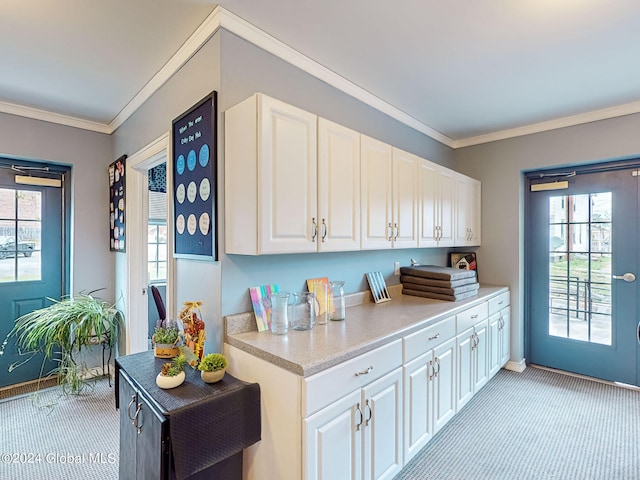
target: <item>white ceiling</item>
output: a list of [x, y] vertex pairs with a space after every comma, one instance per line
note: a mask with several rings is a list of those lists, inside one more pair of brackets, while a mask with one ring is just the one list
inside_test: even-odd
[[[373, 98], [400, 111], [427, 131], [435, 130], [453, 147], [640, 111], [640, 2], [633, 0], [407, 0], [388, 2], [375, 0], [221, 0], [219, 5], [357, 86]], [[115, 121], [131, 110], [132, 101], [153, 84], [190, 37], [214, 13], [215, 4], [203, 0], [0, 0], [0, 111], [43, 118], [48, 112], [85, 121], [103, 131], [113, 130]]]

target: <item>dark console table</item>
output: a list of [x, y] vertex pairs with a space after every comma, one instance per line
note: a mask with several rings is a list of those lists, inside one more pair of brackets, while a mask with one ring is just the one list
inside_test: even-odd
[[162, 366], [167, 360], [154, 358], [153, 351], [118, 357], [115, 362], [115, 394], [116, 408], [120, 408], [120, 458], [119, 475], [121, 480], [141, 479], [182, 480], [224, 479], [233, 480], [242, 478], [242, 450], [260, 440], [260, 385], [242, 382], [228, 374], [219, 383], [207, 384], [200, 379], [200, 373], [190, 367], [186, 369], [186, 378], [183, 384], [173, 389], [163, 390], [156, 386], [155, 379]]

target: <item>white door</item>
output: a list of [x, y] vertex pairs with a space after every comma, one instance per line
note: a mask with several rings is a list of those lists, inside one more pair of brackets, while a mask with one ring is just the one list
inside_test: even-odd
[[362, 430], [364, 426], [363, 411], [361, 403], [361, 390], [357, 390], [315, 414], [303, 420], [303, 438], [305, 442], [303, 449], [304, 480], [333, 480], [337, 479], [352, 480], [360, 480], [362, 475]]
[[453, 338], [434, 349], [434, 370], [433, 389], [434, 389], [432, 406], [433, 410], [433, 434], [437, 433], [456, 413], [456, 399], [455, 390], [456, 368], [456, 339]]
[[398, 368], [389, 374], [367, 386], [363, 390], [364, 411], [363, 469], [364, 479], [390, 479], [401, 470], [403, 463], [403, 456], [402, 447], [403, 435], [402, 368]]
[[384, 143], [361, 134], [361, 175], [362, 243], [362, 249], [382, 249], [391, 248], [392, 212], [392, 147]]
[[319, 231], [317, 240], [319, 251], [344, 251], [359, 250], [361, 229], [360, 218], [360, 133], [322, 118], [318, 118], [318, 217]]
[[393, 208], [392, 231], [393, 239], [392, 243], [394, 248], [418, 248], [418, 192], [418, 158], [414, 155], [393, 147], [392, 161], [393, 169], [392, 179], [393, 183]]
[[261, 252], [265, 253], [298, 252], [311, 252], [317, 249], [315, 241], [319, 231], [317, 215], [317, 117], [310, 113], [266, 96], [259, 95], [258, 116], [260, 121], [258, 147], [259, 151], [259, 171], [258, 176], [259, 200], [258, 230], [260, 237]]

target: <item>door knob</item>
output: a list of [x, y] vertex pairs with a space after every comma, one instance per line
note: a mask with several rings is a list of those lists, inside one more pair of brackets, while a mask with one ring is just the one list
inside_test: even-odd
[[620, 276], [616, 275], [612, 275], [612, 278], [615, 279], [621, 279], [625, 281], [626, 282], [632, 282], [636, 280], [636, 276], [632, 273], [627, 272], [626, 274]]

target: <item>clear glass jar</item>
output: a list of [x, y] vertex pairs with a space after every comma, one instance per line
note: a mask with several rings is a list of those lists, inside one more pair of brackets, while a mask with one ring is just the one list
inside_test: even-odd
[[346, 309], [344, 293], [344, 281], [331, 281], [330, 286], [332, 302], [332, 306], [330, 316], [330, 320], [334, 320], [337, 321], [346, 319], [345, 318]]
[[287, 333], [289, 328], [288, 311], [288, 305], [289, 293], [282, 292], [271, 293], [271, 317], [270, 319], [271, 323], [270, 328], [272, 333], [283, 335]]

